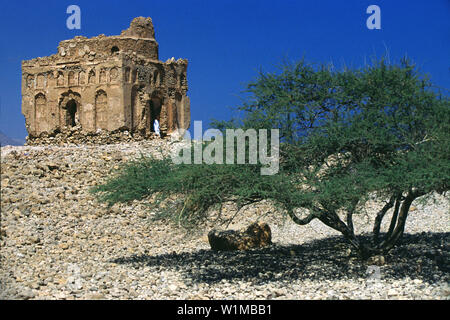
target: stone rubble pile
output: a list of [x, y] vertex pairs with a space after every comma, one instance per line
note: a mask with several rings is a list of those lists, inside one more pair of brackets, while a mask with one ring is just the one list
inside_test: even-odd
[[69, 128], [65, 127], [60, 131], [51, 134], [43, 133], [36, 137], [26, 137], [26, 145], [32, 146], [33, 145], [54, 145], [63, 146], [68, 144], [104, 145], [120, 143], [129, 143], [135, 141], [139, 141], [157, 139], [161, 137], [152, 132], [145, 133], [137, 132], [130, 133], [128, 130], [118, 130], [111, 132], [99, 129], [95, 132], [87, 132], [80, 129], [82, 128], [78, 126]]
[[[176, 143], [161, 139], [105, 145], [44, 145], [1, 148], [0, 299], [450, 299], [448, 259], [449, 255], [450, 209], [448, 197], [436, 196], [434, 201], [415, 203], [407, 222], [405, 237], [401, 245], [387, 255], [372, 262], [359, 261], [339, 234], [315, 220], [307, 226], [296, 225], [279, 213], [266, 214], [274, 211], [271, 203], [263, 202], [242, 209], [242, 215], [228, 228], [239, 229], [255, 222], [270, 224], [272, 245], [245, 251], [215, 251], [210, 249], [207, 236], [210, 229], [218, 227], [211, 224], [195, 230], [185, 230], [167, 221], [153, 219], [155, 214], [149, 205], [153, 202], [152, 197], [110, 207], [97, 201], [89, 191], [91, 187], [102, 183], [124, 163], [143, 154], [151, 154], [157, 157], [167, 156]], [[375, 202], [367, 208], [368, 214], [355, 217], [355, 229], [369, 233], [374, 211], [381, 204]], [[223, 215], [235, 213], [233, 203], [222, 208]]]

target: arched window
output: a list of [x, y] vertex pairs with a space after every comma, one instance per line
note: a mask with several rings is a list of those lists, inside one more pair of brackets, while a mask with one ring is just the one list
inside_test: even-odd
[[89, 72], [88, 83], [91, 84], [95, 83], [95, 72], [96, 71], [92, 70]]
[[110, 70], [110, 81], [113, 82], [117, 81], [118, 75], [118, 69], [115, 67]]
[[44, 108], [45, 110], [46, 102], [46, 98], [44, 94], [40, 93], [35, 96], [35, 105], [37, 110], [39, 111], [43, 111]]
[[64, 86], [65, 81], [64, 80], [64, 75], [62, 71], [59, 71], [58, 73], [57, 82], [57, 86]]
[[120, 53], [119, 52], [119, 48], [117, 46], [113, 46], [111, 49], [111, 53], [112, 55]]
[[75, 85], [76, 84], [75, 81], [75, 75], [74, 71], [70, 71], [68, 74], [68, 82], [69, 86]]
[[81, 85], [85, 84], [86, 79], [86, 75], [84, 71], [80, 71], [82, 72], [79, 72], [79, 84]]
[[104, 83], [107, 82], [106, 70], [104, 69], [103, 68], [100, 72], [100, 74], [99, 79], [100, 83]]
[[45, 80], [44, 75], [40, 74], [37, 77], [37, 82], [36, 87], [39, 88], [44, 88], [44, 82]]

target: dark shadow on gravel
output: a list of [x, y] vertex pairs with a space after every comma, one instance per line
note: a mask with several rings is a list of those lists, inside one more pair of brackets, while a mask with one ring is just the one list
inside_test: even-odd
[[[128, 264], [132, 267], [139, 268], [146, 266], [151, 267], [156, 272], [169, 269], [178, 271], [192, 282], [204, 282], [211, 283], [218, 282], [223, 279], [251, 281], [255, 284], [262, 284], [274, 281], [288, 281], [292, 279], [329, 280], [367, 278], [367, 262], [361, 261], [348, 252], [349, 246], [341, 237], [332, 237], [300, 245], [281, 246], [276, 244], [263, 249], [252, 250], [245, 252], [216, 252], [211, 250], [155, 255], [157, 256], [145, 255], [123, 257], [113, 260], [119, 264]], [[449, 243], [450, 233], [423, 233], [412, 235], [404, 235], [401, 245], [393, 249], [389, 254], [385, 256], [386, 264], [380, 267], [381, 279], [401, 279], [407, 277], [418, 279], [431, 283], [437, 281], [450, 280], [449, 271], [450, 247]]]

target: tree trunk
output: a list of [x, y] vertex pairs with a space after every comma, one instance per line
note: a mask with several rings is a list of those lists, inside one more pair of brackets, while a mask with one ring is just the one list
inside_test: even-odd
[[[414, 192], [410, 190], [404, 199], [401, 194], [396, 194], [391, 197], [389, 201], [378, 213], [374, 223], [374, 240], [370, 246], [362, 241], [354, 235], [352, 217], [353, 211], [351, 208], [347, 214], [347, 224], [343, 222], [335, 212], [331, 210], [321, 210], [315, 209], [306, 217], [301, 219], [294, 215], [293, 210], [288, 210], [290, 216], [295, 223], [302, 225], [307, 224], [317, 217], [321, 222], [335, 230], [339, 231], [357, 252], [362, 259], [366, 259], [373, 255], [386, 253], [394, 247], [402, 237], [404, 230], [406, 221], [411, 204], [415, 199], [424, 194], [419, 192]], [[387, 211], [394, 206], [395, 202], [395, 206], [388, 232], [384, 237], [383, 241], [379, 244], [379, 234], [382, 220]]]

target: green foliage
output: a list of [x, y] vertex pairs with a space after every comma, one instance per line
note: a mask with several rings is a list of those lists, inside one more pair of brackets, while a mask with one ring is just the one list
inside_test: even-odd
[[188, 165], [184, 164], [176, 165], [172, 163], [171, 159], [159, 160], [142, 156], [139, 160], [133, 161], [122, 167], [120, 171], [108, 179], [106, 183], [93, 188], [91, 192], [98, 193], [99, 199], [112, 205], [117, 202], [126, 202], [137, 199], [141, 199], [155, 193], [161, 201], [167, 199], [172, 195], [176, 195], [176, 199], [168, 202], [159, 212], [161, 217], [169, 217], [187, 226], [205, 219], [208, 208], [227, 201], [233, 200], [241, 207], [249, 203], [266, 199], [277, 199], [279, 194], [288, 194], [292, 186], [283, 184], [280, 176], [260, 176], [260, 165], [244, 165], [234, 164], [230, 165], [208, 164]]
[[107, 180], [105, 184], [99, 185], [91, 189], [91, 193], [97, 193], [100, 201], [106, 202], [110, 205], [119, 202], [128, 202], [136, 199], [139, 200], [156, 191], [164, 191], [166, 187], [166, 183], [167, 177], [171, 176], [171, 163], [170, 159], [159, 160], [141, 155], [140, 159], [132, 161], [122, 166], [120, 170]]
[[[111, 203], [136, 199], [157, 192], [166, 198], [174, 194], [181, 194], [182, 204], [171, 213], [182, 220], [193, 222], [204, 220], [206, 209], [232, 199], [241, 205], [266, 199], [273, 200], [278, 207], [286, 211], [296, 223], [305, 224], [316, 218], [343, 233], [353, 246], [365, 254], [388, 250], [397, 242], [402, 233], [411, 201], [423, 195], [447, 191], [450, 187], [450, 105], [448, 97], [436, 93], [428, 79], [417, 71], [414, 65], [405, 59], [392, 66], [381, 60], [361, 69], [337, 71], [330, 65], [314, 66], [303, 61], [293, 64], [284, 64], [279, 73], [262, 73], [246, 88], [251, 97], [237, 110], [244, 114], [241, 119], [213, 122], [219, 129], [234, 128], [279, 129], [282, 143], [280, 149], [281, 160], [279, 174], [272, 176], [260, 176], [260, 165], [174, 165], [168, 160], [143, 159], [125, 166], [120, 174], [95, 190], [101, 193], [100, 199]], [[385, 210], [379, 211], [374, 229], [374, 243], [370, 249], [359, 241], [353, 230], [352, 215], [357, 214], [372, 193], [388, 200]], [[391, 227], [383, 239], [379, 240], [379, 225], [386, 211], [394, 206]], [[299, 207], [310, 213], [308, 217], [300, 219], [293, 213]], [[345, 222], [336, 214], [344, 210], [347, 217]]]

